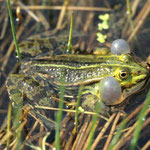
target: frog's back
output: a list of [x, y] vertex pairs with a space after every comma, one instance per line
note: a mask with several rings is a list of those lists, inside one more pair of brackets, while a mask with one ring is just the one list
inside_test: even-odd
[[[34, 76], [39, 76], [46, 80], [54, 83], [59, 85], [62, 79], [66, 86], [72, 86], [84, 84], [90, 84], [94, 82], [98, 82], [103, 78], [106, 76], [114, 76], [115, 70], [121, 66], [129, 70], [130, 69], [135, 68], [137, 64], [131, 60], [132, 63], [128, 62], [124, 62], [119, 60], [119, 56], [112, 56], [114, 55], [108, 56], [104, 56], [84, 55], [62, 55], [51, 58], [47, 57], [42, 57], [38, 59], [34, 59], [31, 61], [26, 62], [22, 64], [22, 69], [23, 73], [28, 74], [34, 74]], [[132, 64], [129, 67], [128, 63]], [[28, 68], [29, 69], [24, 69], [24, 68]]]
[[21, 52], [21, 56], [26, 59], [28, 58], [32, 58], [40, 55], [47, 55], [51, 56], [58, 55], [62, 54], [63, 52], [66, 48], [67, 38], [62, 36], [59, 37], [59, 38], [55, 36], [50, 36], [52, 37], [34, 37], [36, 38], [31, 37], [24, 41], [19, 44], [19, 47]]

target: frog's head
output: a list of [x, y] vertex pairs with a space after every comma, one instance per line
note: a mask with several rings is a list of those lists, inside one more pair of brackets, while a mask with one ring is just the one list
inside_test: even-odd
[[120, 83], [121, 89], [122, 91], [121, 98], [115, 102], [109, 105], [115, 105], [120, 103], [126, 99], [126, 98], [135, 93], [143, 89], [144, 85], [148, 83], [148, 81], [150, 74], [149, 70], [147, 70], [147, 68], [141, 64], [135, 61], [131, 56], [127, 55], [121, 55], [119, 59], [122, 59], [124, 57], [126, 59], [126, 63], [125, 61], [124, 64], [119, 67], [116, 68], [113, 75]]

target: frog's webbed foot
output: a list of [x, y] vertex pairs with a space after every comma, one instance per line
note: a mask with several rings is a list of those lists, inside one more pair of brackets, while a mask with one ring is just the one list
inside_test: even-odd
[[111, 107], [110, 109], [111, 113], [113, 113], [120, 112], [122, 117], [123, 115], [124, 117], [128, 114], [122, 109], [125, 107], [119, 107], [121, 108], [115, 107]]

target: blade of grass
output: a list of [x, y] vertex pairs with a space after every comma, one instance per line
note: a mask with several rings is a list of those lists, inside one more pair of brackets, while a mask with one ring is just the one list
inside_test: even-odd
[[14, 105], [13, 108], [13, 125], [15, 132], [16, 142], [15, 146], [17, 147], [14, 149], [19, 150], [21, 146], [22, 140], [21, 129], [20, 131], [19, 127], [21, 124], [21, 120], [20, 122], [22, 115], [22, 111], [23, 101], [18, 102], [20, 103]]
[[78, 114], [79, 110], [78, 109], [80, 102], [81, 97], [83, 89], [83, 87], [85, 86], [81, 85], [78, 92], [77, 102], [76, 106], [75, 119], [75, 123], [76, 131], [77, 133], [78, 120]]
[[61, 86], [60, 89], [60, 98], [59, 105], [59, 109], [56, 116], [56, 124], [57, 122], [56, 127], [56, 131], [55, 140], [55, 144], [56, 150], [60, 150], [60, 140], [59, 135], [60, 131], [60, 127], [62, 115], [62, 111], [63, 105], [64, 101], [63, 103], [64, 97], [64, 93], [65, 89], [64, 86]]
[[132, 31], [134, 31], [134, 25], [132, 19], [131, 9], [130, 4], [130, 0], [126, 0], [127, 10], [129, 20]]
[[[127, 10], [128, 17], [130, 24], [130, 28], [131, 26], [132, 34], [134, 32], [135, 28], [132, 18], [131, 8], [130, 4], [130, 0], [126, 0]], [[141, 50], [142, 49], [139, 43], [138, 38], [135, 33], [134, 38], [134, 39], [138, 48], [139, 48], [139, 53], [140, 51], [141, 57], [145, 58], [144, 57], [144, 56]], [[132, 41], [131, 40], [130, 36], [127, 41], [128, 42]]]
[[140, 113], [138, 117], [137, 124], [136, 128], [135, 129], [131, 143], [131, 150], [134, 150], [136, 146], [136, 144], [138, 140], [141, 130], [142, 125], [145, 119], [145, 115], [148, 108], [149, 108], [150, 102], [150, 89], [148, 93], [149, 94], [147, 94], [145, 102], [143, 108]]
[[125, 127], [126, 123], [126, 120], [123, 120], [120, 125], [120, 126], [117, 131], [110, 144], [108, 149], [111, 150], [113, 150], [114, 147], [117, 143], [121, 135], [122, 131]]
[[13, 37], [15, 44], [17, 55], [20, 61], [21, 61], [21, 55], [19, 49], [17, 40], [16, 35], [16, 33], [13, 20], [12, 11], [10, 5], [10, 1], [8, 0], [6, 0], [9, 13], [11, 26]]
[[72, 13], [71, 20], [70, 28], [69, 37], [67, 49], [68, 54], [69, 53], [72, 47], [72, 34], [73, 30], [74, 18], [74, 13]]
[[90, 131], [89, 138], [89, 142], [87, 148], [87, 150], [90, 150], [91, 148], [91, 146], [93, 139], [95, 131], [95, 127], [98, 117], [98, 113], [100, 110], [101, 105], [98, 101], [95, 107], [95, 114], [92, 119], [92, 125]]

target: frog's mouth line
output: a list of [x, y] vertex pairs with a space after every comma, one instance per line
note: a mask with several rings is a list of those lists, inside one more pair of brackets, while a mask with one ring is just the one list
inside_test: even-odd
[[145, 87], [144, 86], [147, 82], [147, 80], [144, 80], [139, 83], [129, 88], [124, 89], [119, 100], [111, 104], [111, 106], [120, 104], [121, 103], [128, 97], [131, 95], [136, 93], [144, 89], [141, 87]]

